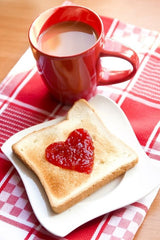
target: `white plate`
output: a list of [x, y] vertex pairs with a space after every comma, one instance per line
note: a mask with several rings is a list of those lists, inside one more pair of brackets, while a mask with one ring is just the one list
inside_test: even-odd
[[135, 167], [130, 170], [123, 176], [118, 178], [105, 186], [92, 195], [61, 214], [54, 214], [50, 207], [45, 193], [39, 181], [33, 172], [31, 171], [13, 155], [11, 147], [13, 143], [17, 141], [25, 135], [33, 131], [49, 125], [54, 124], [63, 119], [62, 118], [43, 123], [24, 130], [16, 134], [6, 141], [2, 147], [4, 154], [8, 157], [15, 167], [20, 175], [24, 184], [27, 193], [34, 212], [39, 221], [49, 232], [62, 237], [66, 235], [79, 226], [88, 221], [105, 213], [115, 210], [138, 200], [146, 195], [155, 188], [160, 185], [160, 162], [152, 160], [148, 158], [140, 146], [127, 118], [118, 105], [109, 99], [101, 96], [96, 96], [90, 100], [90, 104], [94, 107], [110, 131], [116, 135], [133, 148], [139, 154], [139, 162]]

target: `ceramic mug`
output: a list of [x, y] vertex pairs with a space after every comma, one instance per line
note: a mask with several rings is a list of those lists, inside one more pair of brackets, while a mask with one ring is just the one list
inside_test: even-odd
[[[80, 6], [70, 5], [72, 6], [62, 6], [49, 9], [38, 16], [32, 24], [29, 30], [29, 40], [32, 51], [37, 63], [38, 70], [48, 88], [51, 92], [56, 100], [66, 104], [71, 104], [75, 101], [81, 98], [89, 99], [96, 94], [97, 85], [105, 85], [119, 83], [127, 80], [133, 77], [138, 67], [139, 62], [137, 54], [131, 49], [121, 44], [110, 39], [105, 39], [104, 34], [104, 27], [101, 18], [93, 11], [87, 8]], [[90, 26], [96, 32], [97, 38], [93, 45], [81, 52], [74, 54], [57, 56], [53, 54], [47, 53], [40, 49], [38, 43], [39, 36], [50, 27], [55, 24], [69, 21], [76, 22], [82, 22]], [[106, 74], [102, 74], [101, 58], [108, 56], [117, 57], [128, 61], [132, 67], [130, 70], [112, 71]]]

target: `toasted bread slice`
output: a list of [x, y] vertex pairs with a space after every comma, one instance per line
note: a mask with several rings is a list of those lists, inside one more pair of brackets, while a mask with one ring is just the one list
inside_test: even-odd
[[[54, 212], [59, 213], [67, 209], [79, 201], [85, 198], [107, 183], [124, 173], [138, 162], [137, 154], [128, 146], [115, 136], [110, 133], [96, 113], [86, 100], [81, 99], [75, 103], [68, 113], [66, 119], [56, 125], [50, 126], [34, 132], [26, 136], [12, 146], [13, 151], [19, 158], [22, 161], [37, 175], [45, 190], [52, 208]], [[56, 166], [48, 162], [45, 158], [45, 150], [48, 145], [54, 142], [61, 141], [65, 141], [70, 133], [74, 130], [80, 128], [82, 128], [88, 131], [92, 139], [94, 146], [94, 164], [92, 172], [90, 174], [82, 173]]]

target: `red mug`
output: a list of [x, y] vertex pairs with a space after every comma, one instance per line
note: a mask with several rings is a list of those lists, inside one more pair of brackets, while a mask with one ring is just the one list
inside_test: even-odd
[[[101, 18], [93, 11], [87, 8], [80, 6], [70, 5], [72, 6], [62, 6], [49, 9], [38, 16], [32, 24], [29, 30], [29, 40], [32, 51], [37, 63], [38, 70], [48, 88], [51, 92], [55, 99], [65, 104], [71, 104], [75, 101], [81, 98], [89, 99], [96, 94], [97, 85], [105, 85], [119, 83], [127, 80], [133, 77], [138, 67], [139, 61], [137, 54], [131, 49], [113, 40], [104, 38], [104, 27]], [[40, 49], [38, 44], [38, 40], [41, 34], [54, 24], [61, 23], [68, 21], [82, 22], [92, 27], [97, 35], [97, 41], [90, 47], [81, 52], [67, 56], [57, 56], [53, 54], [47, 53]], [[102, 74], [101, 58], [109, 56], [116, 57], [126, 60], [131, 64], [132, 68], [128, 70], [116, 71], [112, 71], [106, 74]]]

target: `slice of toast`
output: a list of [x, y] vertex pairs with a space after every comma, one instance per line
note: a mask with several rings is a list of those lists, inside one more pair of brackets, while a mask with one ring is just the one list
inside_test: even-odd
[[[105, 126], [94, 110], [87, 101], [82, 99], [77, 101], [69, 111], [65, 120], [55, 125], [44, 128], [38, 131], [36, 131], [26, 136], [12, 146], [13, 151], [19, 158], [22, 161], [37, 175], [45, 190], [52, 208], [54, 212], [59, 213], [67, 209], [79, 201], [88, 196], [107, 183], [124, 173], [138, 162], [138, 156], [132, 149], [115, 136], [111, 134], [109, 130]], [[61, 141], [65, 141], [70, 133], [74, 130], [82, 128], [88, 131], [92, 139], [94, 147], [94, 163], [92, 172], [90, 174], [82, 173], [56, 166], [46, 160], [45, 155], [45, 150], [47, 146], [54, 142]]]

